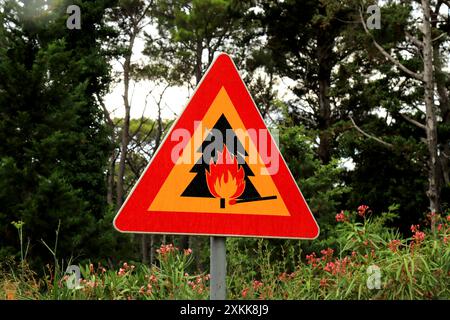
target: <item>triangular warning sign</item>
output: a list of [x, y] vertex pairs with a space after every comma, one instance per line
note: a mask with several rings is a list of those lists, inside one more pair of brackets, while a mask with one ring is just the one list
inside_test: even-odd
[[152, 159], [115, 218], [114, 225], [121, 232], [262, 237], [311, 239], [318, 236], [319, 228], [250, 95], [229, 55], [221, 54], [212, 63], [187, 106]]

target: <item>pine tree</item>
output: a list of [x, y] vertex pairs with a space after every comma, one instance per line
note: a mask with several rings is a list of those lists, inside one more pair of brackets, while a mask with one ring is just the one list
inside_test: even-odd
[[1, 4], [0, 15], [0, 98], [0, 196], [1, 209], [0, 220], [0, 241], [3, 255], [17, 252], [18, 245], [11, 221], [24, 220], [25, 235], [31, 240], [30, 254], [36, 262], [46, 260], [49, 253], [40, 240], [53, 243], [58, 223], [62, 223], [58, 241], [58, 253], [66, 257], [83, 253], [100, 254], [98, 242], [92, 240], [98, 232], [96, 222], [103, 218], [106, 209], [105, 170], [110, 145], [102, 114], [94, 98], [96, 94], [102, 95], [106, 91], [109, 81], [109, 66], [101, 50], [99, 39], [107, 34], [101, 24], [105, 9], [114, 1], [75, 1], [82, 9], [82, 30], [67, 30], [66, 25], [66, 9], [73, 1], [18, 1], [9, 0]]
[[[181, 196], [190, 197], [213, 197], [207, 187], [205, 170], [209, 170], [210, 160], [217, 161], [218, 152], [224, 152], [224, 146], [226, 146], [229, 152], [236, 158], [238, 163], [243, 167], [245, 174], [245, 189], [243, 193], [240, 197], [242, 199], [255, 198], [260, 197], [260, 195], [253, 185], [249, 177], [254, 175], [251, 169], [245, 161], [245, 156], [248, 155], [235, 133], [233, 131], [229, 123], [223, 114], [218, 120], [197, 152], [212, 149], [212, 152], [203, 153], [203, 155], [192, 168], [190, 172], [197, 173], [195, 177], [187, 187]], [[221, 133], [220, 135], [214, 135], [214, 129]], [[208, 146], [212, 144], [212, 148]], [[219, 138], [222, 140], [217, 141]]]

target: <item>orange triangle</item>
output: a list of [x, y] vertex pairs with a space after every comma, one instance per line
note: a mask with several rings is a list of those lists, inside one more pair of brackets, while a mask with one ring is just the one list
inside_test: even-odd
[[120, 232], [204, 235], [241, 236], [311, 239], [318, 236], [319, 228], [262, 118], [230, 57], [222, 53], [215, 60], [204, 76], [192, 98], [147, 167], [115, 218], [114, 225]]

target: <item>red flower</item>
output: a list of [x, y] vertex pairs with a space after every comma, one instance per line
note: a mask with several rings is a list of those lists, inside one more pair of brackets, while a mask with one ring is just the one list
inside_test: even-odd
[[158, 281], [156, 276], [155, 275], [151, 275], [149, 281], [153, 283], [157, 283]]
[[418, 225], [412, 225], [411, 228], [411, 230], [414, 234], [412, 238], [414, 239], [416, 243], [418, 243], [422, 242], [425, 238], [425, 233], [420, 231], [419, 230], [420, 226]]
[[253, 283], [253, 289], [256, 290], [257, 290], [263, 286], [263, 283], [260, 281], [254, 280]]
[[250, 288], [246, 288], [242, 290], [241, 294], [244, 299], [247, 295], [249, 290], [249, 289]]
[[324, 278], [323, 277], [320, 281], [320, 287], [327, 287], [328, 285], [327, 283], [328, 279]]
[[336, 267], [335, 263], [333, 262], [328, 262], [324, 268], [325, 271], [329, 272], [334, 274]]
[[334, 250], [330, 248], [326, 248], [328, 249], [321, 250], [322, 258], [323, 261], [328, 260], [332, 258], [334, 251]]
[[178, 250], [178, 248], [174, 247], [173, 244], [170, 244], [166, 245], [162, 244], [160, 248], [156, 250], [157, 253], [164, 257], [165, 255], [170, 253], [176, 250]]
[[358, 211], [358, 215], [362, 217], [364, 217], [366, 213], [369, 208], [367, 205], [360, 205], [357, 210]]
[[346, 272], [346, 268], [350, 261], [350, 258], [346, 256], [344, 259], [337, 259], [333, 262], [328, 262], [324, 268], [324, 272], [325, 271], [329, 272], [334, 275], [339, 274], [345, 274]]
[[397, 252], [399, 245], [400, 247], [401, 241], [399, 240], [391, 240], [388, 245], [389, 249], [393, 252]]
[[321, 260], [318, 258], [316, 258], [316, 254], [315, 252], [311, 252], [313, 253], [309, 255], [306, 255], [307, 263], [310, 265], [312, 265], [312, 267], [316, 267], [317, 266], [317, 262]]
[[337, 213], [335, 218], [337, 222], [344, 222], [346, 219], [346, 215], [345, 217], [344, 211], [341, 211], [338, 215]]
[[425, 237], [425, 233], [420, 231], [418, 231], [413, 235], [413, 239], [418, 243], [422, 242], [423, 240], [424, 242]]
[[139, 289], [139, 293], [143, 295], [144, 293], [145, 295], [145, 290], [144, 286], [141, 286], [140, 291]]
[[287, 274], [288, 273], [284, 272], [282, 273], [278, 276], [279, 281], [280, 280], [281, 281], [285, 281], [287, 277]]

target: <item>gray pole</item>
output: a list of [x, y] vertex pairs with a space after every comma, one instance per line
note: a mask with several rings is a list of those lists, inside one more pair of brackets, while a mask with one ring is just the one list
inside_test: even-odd
[[225, 247], [226, 237], [210, 237], [210, 251], [211, 249], [210, 258], [210, 274], [211, 278], [210, 287], [210, 300], [226, 300], [226, 267], [227, 269], [226, 260], [226, 245]]

